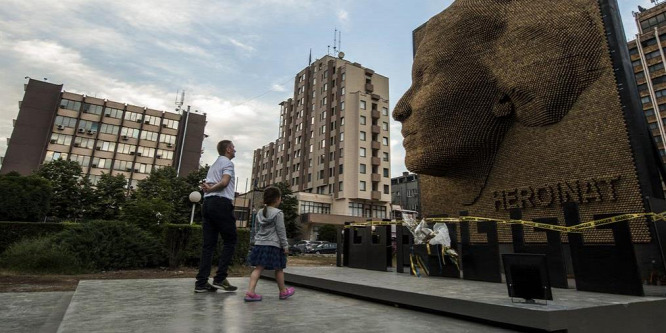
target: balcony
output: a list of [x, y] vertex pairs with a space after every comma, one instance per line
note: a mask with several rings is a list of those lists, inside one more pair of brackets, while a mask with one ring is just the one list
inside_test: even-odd
[[371, 132], [374, 134], [379, 134], [381, 129], [379, 125], [373, 125], [371, 128]]
[[381, 161], [379, 157], [372, 157], [371, 160], [371, 165], [376, 166], [374, 165], [379, 166], [381, 163]]
[[381, 192], [379, 191], [372, 191], [371, 194], [371, 199], [374, 200], [381, 200]]
[[366, 93], [372, 93], [374, 91], [374, 87], [373, 84], [369, 83], [366, 83], [365, 87]]
[[371, 115], [372, 119], [378, 119], [380, 118], [380, 114], [378, 110], [372, 110]]
[[381, 147], [380, 143], [377, 141], [372, 141], [371, 144], [371, 149], [375, 150], [379, 150]]
[[377, 182], [381, 181], [381, 175], [377, 173], [372, 173], [371, 176], [371, 181], [373, 182]]

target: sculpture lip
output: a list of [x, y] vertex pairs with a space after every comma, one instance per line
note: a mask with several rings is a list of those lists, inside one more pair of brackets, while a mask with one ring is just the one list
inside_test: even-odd
[[403, 130], [402, 132], [403, 138], [403, 146], [406, 147], [409, 143], [414, 141], [415, 137], [413, 136], [418, 132], [413, 130], [411, 131], [407, 131]]

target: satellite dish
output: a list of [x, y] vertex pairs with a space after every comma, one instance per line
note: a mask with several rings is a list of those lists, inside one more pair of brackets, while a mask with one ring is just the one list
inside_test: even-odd
[[339, 52], [338, 55], [339, 58], [342, 59], [343, 59], [345, 55], [344, 52]]

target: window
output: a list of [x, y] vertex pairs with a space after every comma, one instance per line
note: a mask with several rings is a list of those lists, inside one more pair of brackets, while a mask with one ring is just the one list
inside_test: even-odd
[[345, 87], [342, 87], [341, 90], [341, 95], [344, 95], [345, 93]]
[[352, 216], [362, 216], [363, 210], [363, 204], [361, 203], [350, 202], [349, 205], [349, 215]]
[[56, 116], [55, 123], [56, 126], [70, 127], [73, 128], [76, 126], [76, 119], [74, 118], [62, 116]]
[[383, 186], [384, 190], [383, 193], [385, 194], [389, 194], [390, 190], [390, 189], [389, 185], [385, 185]]
[[133, 138], [138, 138], [139, 136], [139, 129], [135, 128], [122, 127], [121, 130], [120, 134], [123, 136], [125, 136]]
[[159, 141], [163, 143], [172, 144], [172, 146], [175, 142], [176, 138], [177, 137], [173, 135], [161, 134], [160, 139]]
[[366, 141], [366, 132], [362, 131], [360, 133], [360, 140], [362, 141]]
[[360, 181], [359, 186], [359, 190], [362, 191], [366, 191], [366, 182], [364, 181]]
[[384, 116], [388, 116], [388, 108], [384, 107], [382, 109], [382, 113]]
[[119, 109], [111, 108], [107, 107], [104, 112], [105, 114], [105, 116], [119, 119], [122, 118], [123, 112], [123, 111]]
[[124, 144], [120, 144], [119, 143], [117, 152], [119, 153], [128, 154], [135, 154], [136, 150], [137, 147], [134, 145]]
[[386, 212], [386, 207], [384, 206], [372, 205], [373, 213], [372, 217], [377, 218], [385, 218], [387, 217]]
[[119, 126], [107, 124], [102, 124], [100, 128], [100, 132], [110, 134], [117, 135], [119, 131]]
[[127, 111], [124, 116], [124, 119], [130, 121], [135, 121], [140, 122], [142, 117], [141, 117], [142, 115], [138, 113]]
[[103, 110], [103, 107], [104, 106], [85, 103], [83, 105], [83, 111], [84, 113], [88, 113], [98, 115], [102, 114]]
[[384, 152], [383, 155], [383, 161], [389, 161], [389, 154], [388, 152]]
[[147, 124], [159, 126], [160, 120], [160, 118], [156, 116], [146, 115], [144, 117], [144, 123]]
[[366, 125], [366, 117], [364, 116], [360, 116], [360, 125]]
[[361, 109], [365, 110], [366, 108], [366, 101], [361, 100], [360, 103], [360, 109]]
[[88, 167], [90, 160], [90, 156], [86, 155], [79, 155], [73, 154], [71, 155], [70, 156], [70, 161], [75, 161], [79, 163], [82, 167]]
[[[83, 129], [85, 131], [97, 132], [97, 131], [99, 127], [99, 123], [86, 120], [80, 120], [78, 126], [79, 130]], [[91, 134], [93, 133], [88, 133]]]
[[101, 140], [97, 142], [97, 150], [108, 151], [112, 152], [115, 150], [116, 144], [115, 142], [103, 141], [102, 142]]
[[339, 141], [341, 142], [344, 141], [344, 132], [342, 132], [340, 133], [340, 137]]
[[76, 147], [86, 148], [91, 149], [94, 147], [94, 140], [93, 138], [81, 137], [80, 136], [75, 138], [74, 145]]
[[162, 123], [162, 126], [167, 128], [176, 129], [178, 128], [179, 122], [178, 120], [166, 119], [164, 119]]
[[361, 147], [360, 150], [360, 157], [366, 157], [366, 148]]
[[383, 137], [382, 139], [382, 143], [384, 146], [388, 146], [388, 139], [387, 137]]
[[382, 130], [387, 130], [389, 129], [388, 124], [387, 122], [383, 122], [382, 125]]
[[68, 109], [71, 110], [76, 111], [78, 112], [80, 110], [81, 106], [81, 102], [64, 99], [63, 98], [60, 102], [60, 108]]
[[154, 157], [155, 153], [155, 148], [151, 148], [142, 146], [139, 146], [137, 149], [137, 153], [136, 151], [137, 156], [152, 157]]
[[341, 78], [342, 81], [345, 81], [346, 75], [346, 73], [342, 73]]
[[151, 172], [152, 166], [151, 164], [147, 164], [141, 163], [142, 164], [137, 163], [136, 165], [135, 163], [135, 168], [137, 169], [139, 173], [144, 173], [148, 174]]
[[96, 168], [103, 169], [107, 169], [107, 170], [111, 168], [111, 159], [99, 158], [95, 157], [93, 159], [91, 167]]
[[140, 138], [149, 141], [157, 141], [158, 137], [158, 132], [146, 131], [145, 130], [141, 132]]
[[68, 154], [66, 153], [51, 151], [47, 151], [44, 162], [49, 162], [60, 159], [66, 160], [68, 156]]
[[343, 100], [340, 104], [340, 110], [343, 111], [345, 110], [345, 104]]
[[338, 191], [341, 192], [345, 189], [343, 187], [343, 183], [341, 180], [338, 184]]
[[313, 213], [322, 214], [330, 214], [330, 204], [307, 201], [301, 201], [299, 214]]
[[383, 176], [385, 177], [389, 177], [389, 169], [387, 168], [383, 168]]
[[128, 161], [116, 160], [113, 168], [114, 170], [125, 171], [132, 171], [132, 161]]
[[155, 157], [159, 159], [169, 159], [169, 160], [173, 159], [173, 151], [160, 149], [157, 149], [156, 155]]
[[340, 164], [339, 167], [338, 174], [343, 174], [343, 164]]
[[71, 144], [72, 136], [63, 134], [53, 133], [52, 133], [50, 141], [50, 143], [55, 144], [65, 145], [69, 145]]
[[650, 96], [646, 96], [641, 98], [641, 103], [643, 104], [650, 103], [651, 101]]

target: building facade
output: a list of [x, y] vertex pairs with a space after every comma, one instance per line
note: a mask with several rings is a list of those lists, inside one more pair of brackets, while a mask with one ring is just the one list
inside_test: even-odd
[[150, 174], [151, 170], [171, 166], [177, 169], [181, 176], [198, 169], [207, 115], [188, 112], [181, 114], [155, 110], [63, 91], [62, 86], [30, 79], [25, 86], [25, 92], [8, 146], [0, 173], [4, 174], [13, 171], [26, 175], [31, 174], [43, 164], [60, 158], [79, 162], [85, 175], [95, 184], [103, 173], [124, 174], [130, 188]]
[[280, 103], [279, 138], [254, 152], [252, 184], [261, 188], [273, 184], [283, 182], [290, 184], [299, 201], [299, 212], [303, 218], [305, 238], [316, 237], [317, 224], [335, 224], [347, 221], [386, 218], [390, 215], [390, 179], [389, 82], [387, 77], [377, 74], [373, 70], [337, 57], [327, 56], [315, 61], [296, 75], [294, 83], [294, 97]]
[[391, 178], [391, 204], [398, 206], [402, 210], [408, 210], [417, 212], [417, 216], [421, 215], [419, 180], [418, 174], [411, 174], [407, 172], [403, 172], [402, 176]]
[[666, 71], [665, 67], [666, 61], [666, 3], [657, 5], [653, 8], [647, 9], [640, 7], [638, 12], [633, 12], [638, 31], [635, 39], [627, 42], [644, 112], [647, 118], [649, 127], [661, 155], [662, 161], [666, 161], [666, 148], [663, 143], [666, 136], [666, 98]]

